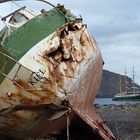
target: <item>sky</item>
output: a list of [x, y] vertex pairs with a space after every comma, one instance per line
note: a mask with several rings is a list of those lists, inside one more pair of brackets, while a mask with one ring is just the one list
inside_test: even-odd
[[[66, 5], [65, 6], [65, 7], [71, 9], [72, 12], [78, 16], [81, 15], [83, 19], [84, 23], [86, 23], [89, 31], [99, 44], [102, 55], [105, 63], [104, 68], [110, 71], [117, 73], [124, 74], [125, 68], [126, 68], [128, 76], [132, 77], [132, 68], [134, 65], [135, 71], [135, 75], [136, 81], [139, 85], [140, 83], [140, 0], [50, 0], [49, 2], [54, 3], [52, 4], [57, 5], [58, 3]], [[2, 4], [0, 6], [0, 15], [4, 15], [13, 10], [15, 5], [10, 3]], [[23, 2], [28, 5], [26, 7], [30, 7], [34, 10], [38, 10], [39, 7], [47, 9], [46, 5], [44, 5], [41, 3], [34, 2], [28, 3], [29, 0]], [[1, 22], [0, 25], [1, 27]]]

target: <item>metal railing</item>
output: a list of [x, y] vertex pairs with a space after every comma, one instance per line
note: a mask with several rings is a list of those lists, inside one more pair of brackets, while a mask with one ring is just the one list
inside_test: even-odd
[[[34, 72], [22, 65], [17, 61], [8, 55], [0, 51], [0, 58], [1, 56], [5, 58], [5, 61], [2, 65], [1, 63], [0, 70], [0, 75], [2, 75], [6, 78], [7, 78], [11, 81], [16, 85], [20, 86], [21, 87], [25, 90], [27, 91], [31, 89], [27, 89], [29, 83], [30, 83], [32, 76], [36, 73]], [[16, 80], [16, 77], [19, 77], [18, 74], [19, 73], [21, 69], [23, 69], [27, 70], [27, 71], [29, 74], [28, 78], [26, 79], [26, 83], [23, 87], [20, 83], [19, 85], [17, 78]], [[14, 75], [10, 76], [5, 71], [6, 68], [9, 63], [7, 62], [12, 62], [10, 63], [14, 62], [15, 63], [13, 67], [16, 65], [17, 65], [16, 68], [15, 73], [14, 71]]]

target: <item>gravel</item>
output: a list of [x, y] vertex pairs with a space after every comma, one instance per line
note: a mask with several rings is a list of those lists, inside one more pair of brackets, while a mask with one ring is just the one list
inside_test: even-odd
[[140, 105], [139, 103], [135, 104], [127, 104], [129, 103], [122, 105], [112, 105], [114, 104], [108, 105], [103, 105], [95, 104], [94, 107], [96, 112], [100, 115], [102, 119], [107, 121], [107, 124], [114, 134], [116, 136], [117, 140], [140, 140]]

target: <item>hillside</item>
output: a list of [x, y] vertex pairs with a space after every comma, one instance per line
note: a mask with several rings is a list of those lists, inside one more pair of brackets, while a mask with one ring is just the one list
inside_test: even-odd
[[[103, 70], [103, 77], [101, 87], [99, 93], [97, 97], [107, 98], [112, 97], [113, 97], [113, 95], [117, 92], [119, 92], [119, 84], [120, 86], [119, 81], [119, 74], [114, 73], [106, 70]], [[132, 90], [132, 79], [128, 77], [127, 78], [128, 86], [129, 90], [133, 91]], [[125, 81], [124, 83], [125, 76], [123, 75], [121, 75], [122, 83], [122, 90], [125, 91], [125, 83], [124, 85]], [[138, 85], [135, 86], [140, 90], [140, 86]]]

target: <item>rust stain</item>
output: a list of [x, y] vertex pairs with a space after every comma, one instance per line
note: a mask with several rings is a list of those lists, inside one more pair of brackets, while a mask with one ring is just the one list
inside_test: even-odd
[[63, 75], [60, 71], [60, 68], [58, 67], [56, 67], [53, 72], [55, 79], [56, 83], [60, 83], [58, 84], [61, 85], [62, 88], [64, 83], [63, 79], [64, 79]]
[[76, 67], [76, 66], [75, 62], [68, 61], [64, 64], [66, 64], [67, 68], [65, 71], [66, 73], [66, 77], [72, 77], [75, 69]]
[[[95, 51], [96, 43], [90, 37], [85, 30], [84, 26], [81, 24], [77, 25], [81, 21], [74, 21], [63, 27], [57, 31], [57, 35], [60, 39], [58, 44], [61, 44], [57, 47], [53, 47], [48, 50], [44, 50], [41, 56], [41, 60], [44, 65], [44, 68], [48, 70], [48, 77], [41, 77], [41, 79], [36, 79], [36, 83], [31, 84], [31, 82], [26, 80], [21, 79], [17, 79], [14, 85], [16, 89], [15, 92], [7, 92], [6, 97], [1, 97], [2, 100], [10, 105], [13, 105], [17, 103], [30, 105], [37, 104], [43, 104], [50, 103], [63, 104], [70, 107], [89, 125], [96, 130], [101, 133], [105, 140], [108, 133], [112, 135], [104, 126], [104, 124], [100, 121], [98, 124], [98, 118], [95, 114], [91, 112], [91, 104], [98, 90], [100, 84], [102, 73], [102, 62], [101, 55], [98, 51]], [[51, 122], [51, 123], [43, 116], [44, 118], [39, 117], [41, 112], [37, 111], [28, 111], [31, 113], [36, 113], [34, 117], [30, 114], [29, 120], [33, 120], [33, 125], [35, 122], [35, 128], [31, 128], [33, 129], [28, 131], [33, 132], [39, 131], [37, 137], [40, 135], [46, 135], [47, 131], [51, 133], [61, 127], [57, 125], [62, 123], [62, 124], [66, 125], [66, 121], [65, 123], [64, 120], [67, 116], [60, 117], [59, 119]], [[14, 130], [11, 129], [13, 126], [20, 127], [24, 130], [25, 125], [29, 125], [29, 121], [27, 124], [25, 117], [21, 117], [17, 112], [11, 114], [10, 118], [6, 117], [4, 120], [5, 129], [7, 129], [6, 132], [10, 131], [11, 133], [16, 131], [16, 127]], [[76, 69], [79, 73], [80, 69], [84, 69], [85, 73], [80, 72], [81, 80], [80, 78], [75, 82], [79, 83], [84, 83], [84, 86], [87, 90], [82, 89], [82, 87], [75, 87], [78, 85], [72, 85], [72, 87], [78, 88], [77, 92], [73, 92], [70, 97], [65, 94], [60, 94], [60, 97], [57, 96], [57, 93], [64, 89], [65, 85], [70, 82], [71, 78], [75, 76]], [[92, 62], [87, 62], [89, 70], [85, 69], [84, 60], [90, 56], [92, 58]], [[53, 37], [49, 41], [52, 46]], [[42, 131], [38, 130], [38, 126], [41, 127]], [[39, 118], [39, 120], [36, 120], [33, 118]], [[85, 116], [86, 112], [89, 116]], [[58, 102], [58, 97], [61, 102]], [[41, 61], [35, 60], [39, 63]], [[93, 53], [95, 56], [97, 57], [93, 57]], [[65, 98], [61, 97], [65, 95]], [[43, 124], [45, 120], [46, 124]], [[94, 87], [94, 92], [93, 89], [93, 85]], [[36, 124], [39, 121], [38, 125]], [[70, 113], [70, 115], [74, 112]]]
[[58, 51], [54, 58], [58, 63], [60, 63], [62, 59], [62, 54], [59, 52]]
[[82, 46], [85, 46], [86, 45], [86, 41], [85, 41], [83, 36], [84, 32], [83, 32], [80, 37], [80, 42]]

